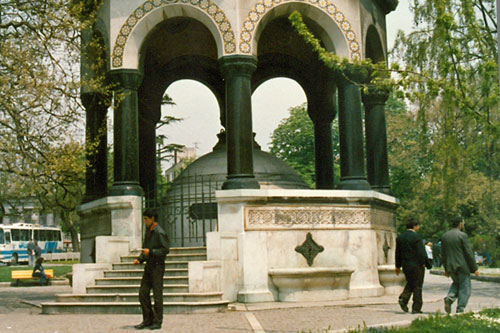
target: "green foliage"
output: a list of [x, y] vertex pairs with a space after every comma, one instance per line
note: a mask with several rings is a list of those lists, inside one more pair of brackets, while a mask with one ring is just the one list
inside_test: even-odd
[[[500, 254], [496, 249], [500, 243], [500, 121], [495, 9], [494, 1], [464, 0], [414, 2], [415, 30], [407, 35], [399, 32], [392, 58], [405, 66], [423, 74], [427, 78], [424, 82], [408, 76], [405, 95], [411, 103], [411, 110], [403, 119], [407, 130], [396, 124], [397, 116], [389, 115], [389, 133], [394, 143], [396, 132], [402, 134], [409, 149], [405, 151], [392, 146], [391, 172], [399, 162], [409, 166], [414, 189], [402, 195], [401, 215], [417, 215], [423, 223], [421, 231], [426, 238], [439, 238], [446, 228], [449, 216], [460, 213], [466, 220], [466, 228], [476, 249], [481, 250], [489, 247], [498, 259]], [[415, 157], [406, 156], [407, 151]], [[392, 188], [398, 192], [397, 184]], [[421, 168], [413, 170], [415, 165]]]
[[413, 321], [409, 327], [401, 328], [362, 328], [355, 330], [350, 330], [351, 333], [360, 332], [373, 333], [378, 332], [397, 333], [395, 332], [406, 333], [422, 333], [443, 332], [447, 333], [464, 332], [482, 332], [480, 333], [497, 332], [500, 330], [500, 323], [490, 319], [498, 318], [500, 313], [500, 309], [496, 308], [497, 309], [488, 309], [482, 310], [477, 316], [473, 313], [467, 313], [454, 316], [444, 315], [438, 313], [425, 317], [421, 317]]
[[480, 315], [482, 315], [486, 316], [490, 318], [500, 318], [500, 308], [493, 308], [491, 309], [484, 309], [479, 312]]
[[[299, 173], [307, 184], [311, 187], [315, 186], [314, 126], [307, 112], [307, 104], [303, 104], [289, 109], [290, 116], [282, 121], [274, 131], [271, 137], [271, 147], [270, 152], [287, 163]], [[338, 127], [335, 121], [332, 126], [332, 136], [334, 151], [334, 160], [339, 160], [338, 141]], [[337, 162], [335, 168], [336, 178], [339, 174], [339, 167]]]
[[[91, 88], [102, 85], [102, 77], [98, 76], [87, 81], [80, 78], [80, 32], [93, 25], [98, 1], [62, 1], [58, 0], [28, 1], [1, 0], [0, 13], [0, 175], [1, 182], [0, 202], [7, 202], [15, 206], [24, 199], [36, 197], [40, 202], [42, 211], [55, 212], [63, 220], [63, 228], [75, 235], [76, 207], [80, 202], [83, 194], [83, 178], [85, 167], [84, 135], [83, 130], [84, 114], [79, 98], [81, 87]], [[94, 146], [91, 142], [87, 153], [91, 154]], [[97, 49], [93, 46], [94, 52], [104, 52]], [[106, 94], [105, 88], [99, 92]]]

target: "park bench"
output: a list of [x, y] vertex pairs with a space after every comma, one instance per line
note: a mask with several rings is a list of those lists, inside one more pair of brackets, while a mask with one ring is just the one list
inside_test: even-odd
[[[39, 277], [33, 277], [32, 275], [33, 271], [31, 270], [15, 270], [11, 271], [11, 276], [12, 280], [15, 280], [15, 286], [19, 285], [20, 280], [39, 280]], [[52, 278], [54, 277], [54, 273], [53, 269], [46, 269], [44, 271], [47, 277], [48, 278]]]

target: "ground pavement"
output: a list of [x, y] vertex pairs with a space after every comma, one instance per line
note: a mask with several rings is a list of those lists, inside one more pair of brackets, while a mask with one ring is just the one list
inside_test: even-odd
[[[414, 315], [402, 312], [397, 303], [397, 296], [358, 299], [333, 302], [311, 303], [289, 303], [231, 304], [230, 310], [216, 314], [165, 315], [162, 332], [215, 332], [219, 333], [272, 332], [343, 332], [347, 328], [387, 325], [406, 325], [418, 316], [424, 316], [439, 311], [443, 312], [443, 300], [451, 280], [442, 276], [431, 275], [427, 273], [425, 278], [423, 315]], [[70, 287], [66, 286], [32, 287], [0, 287], [0, 332], [127, 332], [135, 332], [132, 326], [141, 322], [141, 315], [42, 315], [38, 305], [43, 302], [55, 300], [54, 294], [71, 292]], [[500, 307], [500, 283], [472, 281], [472, 295], [466, 311], [477, 310], [487, 307]]]

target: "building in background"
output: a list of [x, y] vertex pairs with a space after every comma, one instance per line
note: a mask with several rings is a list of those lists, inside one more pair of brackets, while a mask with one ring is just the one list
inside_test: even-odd
[[186, 168], [188, 164], [196, 160], [197, 156], [195, 147], [184, 147], [182, 151], [174, 151], [174, 160], [172, 165], [165, 171], [164, 175], [167, 182], [171, 182]]
[[16, 200], [16, 204], [5, 202], [1, 202], [0, 219], [0, 224], [11, 224], [20, 222], [36, 224], [47, 226], [54, 226], [58, 225], [55, 214], [52, 213], [42, 212], [41, 206], [36, 197], [32, 197]]

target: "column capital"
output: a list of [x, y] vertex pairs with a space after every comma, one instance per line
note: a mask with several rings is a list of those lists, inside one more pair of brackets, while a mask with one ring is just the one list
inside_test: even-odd
[[109, 75], [112, 81], [113, 82], [119, 84], [121, 88], [129, 90], [137, 90], [142, 82], [143, 75], [141, 74], [139, 70], [135, 69], [120, 69], [116, 70], [109, 71]]
[[372, 86], [367, 89], [368, 90], [363, 91], [362, 98], [364, 104], [369, 105], [385, 105], [390, 93], [390, 88], [389, 88], [385, 86]]
[[227, 56], [219, 58], [219, 63], [221, 67], [221, 70], [224, 76], [230, 75], [236, 73], [250, 77], [257, 68], [257, 59], [252, 56], [232, 55], [234, 56]]
[[359, 85], [364, 84], [368, 82], [370, 76], [370, 72], [369, 68], [359, 65], [347, 64], [345, 68], [341, 70], [336, 71], [336, 75], [339, 80], [338, 81], [340, 85], [352, 84]]

